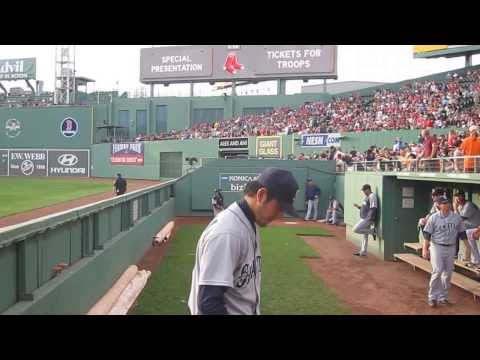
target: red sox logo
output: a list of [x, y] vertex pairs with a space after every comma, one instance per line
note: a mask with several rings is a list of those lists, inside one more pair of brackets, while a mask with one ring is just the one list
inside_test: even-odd
[[239, 63], [237, 57], [238, 56], [234, 53], [232, 52], [227, 55], [227, 56], [223, 69], [232, 75], [236, 73], [238, 70], [242, 70], [244, 69], [244, 65]]

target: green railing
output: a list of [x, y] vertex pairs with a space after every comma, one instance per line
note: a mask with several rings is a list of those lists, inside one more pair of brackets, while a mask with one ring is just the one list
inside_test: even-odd
[[[122, 269], [130, 264], [119, 264], [123, 262], [136, 261], [151, 240], [152, 233], [174, 217], [173, 187], [176, 179], [168, 182], [139, 190], [120, 196], [29, 221], [0, 229], [0, 313], [21, 302], [28, 307], [28, 303], [34, 302], [45, 287], [65, 280], [79, 269], [85, 266], [85, 262], [93, 258], [101, 256], [104, 248], [123, 241], [122, 248], [122, 259], [108, 259], [105, 255], [101, 262], [119, 262], [102, 268], [111, 273], [107, 282], [104, 278], [104, 288], [110, 280], [115, 278]], [[66, 268], [60, 272], [55, 268], [60, 264]], [[128, 238], [141, 235], [141, 239], [132, 239]], [[88, 300], [89, 304], [96, 299]], [[99, 294], [92, 294], [94, 298]]]

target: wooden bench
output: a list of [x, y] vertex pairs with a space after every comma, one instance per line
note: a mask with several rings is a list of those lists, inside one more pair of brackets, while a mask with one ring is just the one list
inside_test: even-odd
[[479, 270], [475, 268], [467, 267], [463, 262], [456, 260], [454, 265], [465, 270], [472, 272], [475, 276], [480, 277], [480, 270]]
[[418, 253], [421, 253], [423, 245], [419, 242], [413, 242], [411, 243], [404, 243], [404, 247], [407, 248], [411, 249]]
[[[476, 298], [480, 296], [480, 283], [465, 276], [454, 272], [451, 280], [451, 284], [456, 286], [468, 292], [472, 293], [475, 302]], [[400, 260], [405, 262], [413, 266], [414, 270], [418, 268], [430, 274], [432, 273], [432, 268], [430, 262], [414, 254], [408, 254], [405, 253], [401, 254], [394, 254], [394, 259]]]
[[[480, 277], [480, 270], [478, 270], [474, 268], [468, 267], [463, 263], [460, 261], [455, 261], [455, 266], [456, 266], [462, 269], [470, 272], [475, 275], [475, 276]], [[413, 242], [415, 243], [404, 243], [404, 247], [412, 250], [421, 255], [423, 244], [418, 242]]]

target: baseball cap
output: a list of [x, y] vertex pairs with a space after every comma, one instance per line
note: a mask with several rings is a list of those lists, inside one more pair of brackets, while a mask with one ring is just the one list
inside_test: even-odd
[[363, 191], [368, 189], [371, 190], [371, 186], [368, 184], [364, 184], [361, 189]]
[[439, 204], [445, 204], [450, 202], [449, 198], [447, 196], [443, 195], [440, 195], [442, 196], [437, 197], [436, 202]]
[[299, 216], [294, 209], [293, 204], [296, 194], [299, 188], [298, 184], [291, 172], [286, 170], [272, 167], [268, 167], [259, 176], [257, 180], [261, 185], [267, 188], [270, 195], [279, 202], [283, 211], [288, 214], [295, 217], [299, 217]]
[[475, 125], [473, 125], [469, 127], [469, 132], [475, 131], [478, 132], [478, 127]]

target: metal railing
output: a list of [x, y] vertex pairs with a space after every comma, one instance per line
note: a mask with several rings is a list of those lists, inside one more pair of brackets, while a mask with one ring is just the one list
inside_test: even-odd
[[353, 162], [351, 166], [346, 166], [346, 171], [382, 172], [422, 172], [445, 173], [480, 173], [480, 156], [462, 156], [460, 157], [447, 157], [428, 159], [415, 159], [393, 160], [380, 160]]

